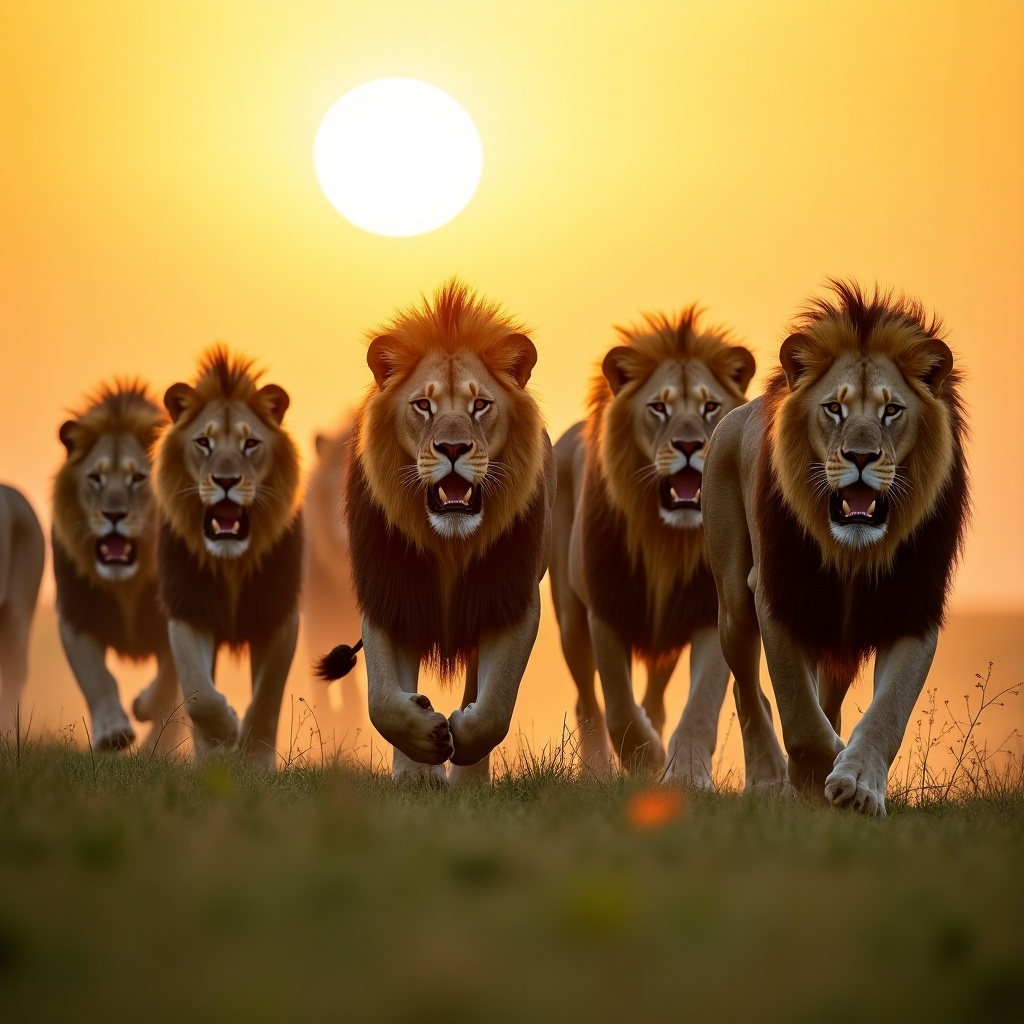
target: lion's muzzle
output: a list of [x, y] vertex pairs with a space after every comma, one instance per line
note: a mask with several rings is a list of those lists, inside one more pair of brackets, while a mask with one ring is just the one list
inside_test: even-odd
[[429, 511], [435, 514], [479, 514], [482, 509], [482, 488], [472, 484], [457, 473], [451, 472], [440, 481], [429, 486], [427, 492], [427, 500]]
[[248, 510], [236, 502], [226, 499], [207, 507], [204, 513], [204, 534], [209, 541], [241, 541], [248, 538], [250, 530], [250, 522]]

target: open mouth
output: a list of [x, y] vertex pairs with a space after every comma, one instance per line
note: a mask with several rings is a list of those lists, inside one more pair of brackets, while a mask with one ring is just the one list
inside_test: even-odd
[[479, 514], [482, 509], [482, 489], [470, 483], [456, 473], [451, 473], [438, 482], [427, 487], [427, 504], [430, 512], [436, 514]]
[[120, 534], [112, 533], [96, 541], [95, 554], [97, 563], [106, 566], [132, 566], [137, 560], [137, 546], [133, 540]]
[[875, 490], [861, 480], [830, 494], [829, 502], [829, 513], [831, 522], [838, 525], [858, 525], [879, 526], [885, 523], [888, 513], [889, 503], [885, 495]]
[[659, 485], [659, 500], [662, 508], [667, 511], [690, 509], [700, 509], [702, 473], [691, 467], [687, 467], [678, 472], [663, 478]]
[[245, 540], [249, 534], [249, 512], [244, 506], [229, 500], [223, 500], [206, 508], [204, 515], [204, 532], [207, 539], [215, 541], [230, 540]]

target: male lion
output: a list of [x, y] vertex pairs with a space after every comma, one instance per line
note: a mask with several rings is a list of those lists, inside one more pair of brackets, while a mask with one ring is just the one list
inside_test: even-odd
[[[453, 762], [452, 780], [487, 779], [489, 752], [507, 735], [519, 686], [538, 631], [540, 612], [539, 584], [548, 564], [555, 479], [554, 455], [535, 400], [525, 389], [537, 357], [533, 342], [499, 308], [480, 299], [453, 280], [420, 307], [402, 312], [371, 342], [366, 359], [377, 383], [357, 413], [348, 469], [346, 510], [367, 663], [369, 720], [394, 747], [393, 778], [444, 785], [446, 760]], [[420, 666], [424, 661], [448, 680], [464, 665], [467, 677], [461, 707], [445, 719], [417, 689]]]
[[135, 661], [156, 657], [157, 673], [153, 683], [137, 696], [132, 711], [139, 721], [152, 721], [151, 738], [155, 741], [162, 729], [159, 719], [170, 715], [178, 701], [178, 682], [168, 645], [166, 619], [159, 603], [156, 580], [155, 510], [150, 487], [150, 448], [163, 422], [163, 415], [145, 386], [138, 382], [119, 382], [103, 387], [88, 399], [84, 410], [62, 424], [58, 433], [68, 455], [54, 479], [52, 541], [58, 623], [63, 647], [90, 714], [92, 745], [99, 750], [123, 749], [135, 741], [135, 733], [120, 702], [118, 683], [105, 663], [108, 650]]
[[[173, 423], [159, 441], [155, 462], [155, 480], [159, 518], [158, 566], [161, 597], [168, 611], [170, 643], [200, 748], [241, 745], [255, 762], [272, 769], [275, 762], [275, 740], [282, 697], [296, 643], [302, 555], [302, 523], [298, 505], [299, 467], [297, 449], [280, 425], [290, 402], [285, 390], [273, 383], [260, 387], [251, 360], [233, 356], [219, 344], [203, 355], [194, 384], [174, 383], [163, 400]], [[252, 700], [240, 728], [236, 713], [214, 686], [216, 651], [225, 644], [234, 649], [249, 645], [253, 685]]]
[[28, 672], [29, 635], [44, 566], [45, 546], [43, 532], [35, 513], [23, 495], [12, 487], [0, 485], [0, 731], [9, 728], [15, 721], [15, 708], [21, 698]]
[[[609, 755], [605, 724], [594, 690], [595, 663], [601, 680], [612, 743], [624, 767], [660, 771], [665, 759], [660, 737], [665, 717], [663, 694], [682, 649], [690, 643], [690, 697], [670, 741], [667, 777], [702, 788], [712, 787], [710, 767], [729, 671], [721, 652], [716, 628], [717, 602], [702, 529], [703, 462], [706, 443], [723, 415], [742, 404], [756, 365], [751, 354], [720, 329], [700, 330], [698, 309], [690, 307], [676, 319], [648, 315], [642, 328], [618, 329], [622, 343], [608, 351], [591, 387], [588, 421], [574, 425], [557, 443], [558, 479], [551, 583], [564, 653], [579, 692], [577, 713], [585, 759], [606, 765]], [[642, 709], [636, 705], [632, 687], [633, 656], [647, 663], [648, 681]]]
[[[884, 814], [887, 774], [932, 661], [953, 569], [960, 553], [969, 507], [959, 375], [936, 318], [927, 319], [919, 303], [877, 291], [869, 300], [853, 283], [830, 281], [835, 298], [814, 300], [798, 317], [763, 397], [730, 415], [715, 434], [706, 463], [705, 523], [719, 596], [722, 648], [735, 677], [749, 785], [781, 785], [787, 772], [757, 681], [760, 646], [763, 641], [789, 756], [788, 778], [795, 787], [871, 814]], [[845, 748], [838, 735], [842, 701], [862, 662], [874, 650], [874, 696]]]

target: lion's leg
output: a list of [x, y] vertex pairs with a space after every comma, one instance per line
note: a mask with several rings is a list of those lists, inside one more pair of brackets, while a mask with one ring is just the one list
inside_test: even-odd
[[605, 771], [613, 759], [603, 712], [597, 698], [595, 683], [595, 661], [585, 605], [569, 589], [566, 581], [567, 592], [558, 596], [558, 621], [563, 655], [577, 689], [576, 715], [581, 757], [593, 770]]
[[271, 770], [276, 766], [276, 737], [282, 700], [297, 641], [299, 613], [296, 608], [270, 636], [250, 643], [250, 653], [252, 670], [253, 696], [242, 722], [240, 734], [240, 743], [254, 763]]
[[[415, 763], [440, 766], [451, 757], [453, 750], [452, 733], [447, 719], [433, 709], [428, 697], [418, 693], [419, 656], [395, 645], [386, 632], [374, 626], [364, 616], [362, 624], [362, 636], [367, 665], [369, 719], [378, 732], [408, 759]], [[392, 775], [398, 777], [398, 765], [406, 763], [398, 758]]]
[[[479, 784], [488, 785], [490, 780], [489, 754], [475, 764], [469, 765], [460, 765], [452, 764], [448, 773], [448, 780], [453, 785]], [[479, 672], [479, 651], [474, 651], [467, 660], [465, 685], [460, 710], [464, 710], [477, 700]]]
[[126, 748], [135, 741], [135, 734], [120, 703], [117, 681], [106, 666], [106, 647], [91, 635], [76, 631], [61, 619], [59, 625], [61, 640], [70, 665], [87, 704], [92, 723], [91, 738], [95, 750], [114, 750]]
[[23, 516], [14, 515], [14, 523], [0, 524], [0, 565], [8, 566], [9, 578], [0, 582], [0, 731], [14, 725], [14, 707], [21, 700], [28, 675], [29, 638], [44, 566], [44, 543], [41, 530], [32, 512], [23, 499], [17, 502], [22, 508]]
[[641, 704], [650, 722], [659, 735], [663, 734], [666, 716], [664, 702], [665, 692], [678, 662], [678, 658], [674, 657], [655, 662], [647, 667], [645, 692]]
[[213, 634], [198, 629], [180, 620], [171, 619], [168, 625], [168, 634], [174, 662], [191, 719], [195, 728], [194, 739], [198, 750], [225, 746], [233, 747], [237, 744], [239, 725], [237, 716], [223, 695], [216, 690], [213, 677], [217, 646]]
[[730, 671], [722, 653], [717, 628], [707, 627], [697, 631], [692, 638], [690, 657], [690, 691], [678, 725], [672, 735], [668, 750], [669, 765], [665, 778], [666, 782], [682, 782], [697, 789], [713, 790], [714, 786], [711, 772], [719, 718], [726, 692]]
[[482, 634], [479, 649], [479, 674], [477, 699], [463, 709], [453, 712], [449, 719], [455, 746], [451, 761], [459, 766], [475, 764], [488, 755], [508, 733], [520, 683], [535, 642], [540, 622], [540, 588], [534, 592], [528, 612], [519, 623], [507, 629]]
[[837, 735], [841, 734], [841, 711], [843, 702], [853, 679], [837, 679], [819, 664], [818, 673], [818, 699], [823, 711]]
[[159, 747], [160, 751], [168, 752], [177, 748], [187, 736], [187, 727], [181, 692], [173, 659], [168, 649], [157, 655], [157, 672], [152, 682], [137, 695], [132, 706], [132, 713], [137, 720], [152, 723], [143, 744], [148, 747]]
[[645, 712], [637, 704], [633, 694], [631, 652], [612, 628], [591, 613], [589, 620], [598, 670], [601, 682], [611, 740], [623, 768], [632, 772], [647, 772], [660, 773], [664, 764], [665, 756], [660, 737], [650, 723]]
[[757, 610], [767, 661], [781, 721], [786, 749], [789, 756], [788, 772], [789, 780], [794, 787], [811, 795], [822, 796], [825, 781], [843, 744], [818, 702], [817, 663], [777, 624], [763, 601], [757, 600]]
[[897, 754], [910, 718], [925, 682], [937, 645], [938, 632], [935, 628], [923, 638], [912, 637], [904, 638], [876, 653], [874, 673], [874, 695], [863, 717], [851, 734], [850, 743], [836, 758], [834, 769], [825, 780], [825, 797], [835, 805], [852, 807], [867, 814], [884, 815], [888, 770]]
[[13, 726], [15, 705], [21, 701], [28, 673], [28, 654], [31, 612], [27, 616], [19, 609], [10, 607], [0, 610], [0, 732]]

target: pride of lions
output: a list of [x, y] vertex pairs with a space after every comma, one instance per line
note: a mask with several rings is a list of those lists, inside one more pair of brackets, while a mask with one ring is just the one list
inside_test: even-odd
[[[106, 655], [156, 660], [156, 676], [131, 704], [132, 719], [153, 724], [151, 738], [184, 701], [197, 755], [232, 747], [269, 769], [302, 612], [318, 637], [361, 642], [367, 678], [368, 719], [393, 747], [393, 778], [436, 786], [489, 779], [489, 755], [506, 735], [539, 626], [542, 577], [549, 572], [563, 652], [578, 691], [579, 754], [594, 771], [614, 765], [664, 781], [712, 789], [711, 758], [730, 675], [742, 732], [747, 790], [799, 791], [838, 806], [884, 815], [886, 778], [929, 670], [970, 508], [959, 375], [938, 320], [909, 298], [835, 279], [795, 317], [762, 395], [747, 401], [754, 356], [692, 306], [676, 316], [649, 315], [619, 334], [591, 381], [586, 417], [552, 445], [529, 385], [538, 354], [525, 326], [454, 279], [367, 335], [372, 384], [347, 429], [319, 444], [322, 465], [313, 474], [304, 501], [298, 450], [283, 426], [290, 396], [236, 352], [210, 348], [188, 382], [174, 383], [159, 402], [144, 382], [118, 379], [103, 385], [58, 430], [67, 457], [53, 480], [52, 557], [60, 638], [91, 717], [90, 741], [97, 750], [118, 750], [137, 742]], [[43, 530], [23, 495], [0, 486], [0, 728], [10, 728], [27, 676], [27, 639], [44, 564]], [[218, 650], [248, 648], [252, 671], [252, 700], [240, 718], [215, 685]], [[844, 697], [866, 659], [874, 653], [874, 697], [846, 742], [839, 738]], [[679, 722], [663, 746], [664, 691], [680, 655], [689, 647], [690, 692]], [[463, 687], [458, 708], [444, 715], [419, 691], [423, 668]], [[340, 677], [361, 645], [340, 646], [318, 664], [324, 678]], [[763, 646], [780, 719], [784, 752], [758, 674]], [[646, 694], [634, 698], [633, 665], [646, 666]]]

